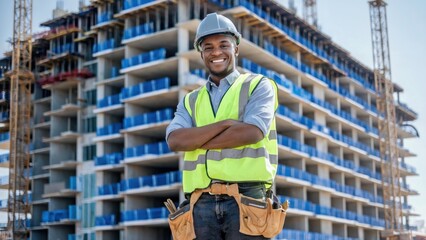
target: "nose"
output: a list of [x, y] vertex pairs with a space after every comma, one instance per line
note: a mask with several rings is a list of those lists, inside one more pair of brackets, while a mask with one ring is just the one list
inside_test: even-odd
[[223, 51], [219, 48], [216, 48], [216, 47], [212, 49], [211, 55], [216, 56], [221, 54], [222, 52]]

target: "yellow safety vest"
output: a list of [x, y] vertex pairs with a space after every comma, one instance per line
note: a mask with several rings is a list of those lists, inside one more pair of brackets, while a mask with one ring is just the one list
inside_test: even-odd
[[[190, 193], [197, 189], [202, 189], [208, 187], [212, 179], [228, 182], [262, 182], [269, 187], [272, 183], [276, 173], [278, 161], [278, 151], [276, 125], [274, 117], [267, 135], [260, 141], [254, 144], [245, 145], [240, 147], [227, 149], [197, 149], [193, 151], [185, 152], [184, 158], [183, 177], [183, 188], [185, 193]], [[185, 107], [192, 119], [195, 126], [200, 127], [223, 120], [230, 119], [242, 121], [244, 114], [244, 110], [253, 91], [263, 77], [262, 75], [246, 74], [241, 74], [230, 87], [223, 97], [215, 114], [212, 107], [209, 94], [205, 86], [193, 91], [186, 96], [184, 102]], [[274, 81], [270, 80], [275, 92], [275, 111], [278, 106], [277, 87]]]

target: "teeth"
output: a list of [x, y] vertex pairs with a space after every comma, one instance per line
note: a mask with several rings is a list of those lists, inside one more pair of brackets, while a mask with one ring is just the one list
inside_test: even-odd
[[224, 60], [225, 59], [220, 59], [218, 60], [214, 60], [211, 62], [216, 63], [223, 62]]

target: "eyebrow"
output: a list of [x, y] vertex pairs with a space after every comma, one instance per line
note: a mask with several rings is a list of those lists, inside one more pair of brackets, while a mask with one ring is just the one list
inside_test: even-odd
[[[225, 40], [221, 40], [220, 43], [228, 43], [232, 44], [232, 41], [227, 39]], [[204, 42], [203, 46], [204, 45], [212, 45], [212, 43], [208, 42]]]

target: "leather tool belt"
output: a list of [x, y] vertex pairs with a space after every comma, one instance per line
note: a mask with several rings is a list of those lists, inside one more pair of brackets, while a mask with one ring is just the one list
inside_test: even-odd
[[168, 220], [174, 240], [191, 240], [196, 238], [193, 221], [193, 211], [195, 204], [203, 193], [208, 193], [212, 195], [228, 195], [234, 197], [239, 207], [240, 217], [240, 227], [239, 231], [244, 234], [252, 236], [259, 236], [261, 235], [266, 238], [272, 238], [281, 232], [283, 228], [286, 215], [286, 211], [288, 207], [288, 203], [287, 201], [281, 205], [276, 197], [267, 198], [266, 201], [247, 197], [239, 193], [238, 188], [238, 184], [234, 184], [212, 183], [208, 188], [195, 190], [191, 195], [189, 203], [177, 209], [172, 201], [169, 199], [164, 203], [170, 212]]

